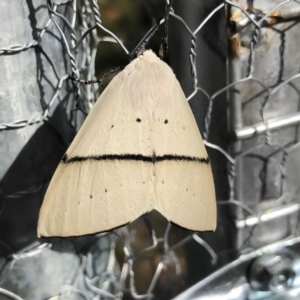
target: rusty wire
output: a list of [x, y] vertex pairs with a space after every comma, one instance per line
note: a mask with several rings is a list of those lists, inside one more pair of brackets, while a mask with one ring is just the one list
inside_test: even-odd
[[[203, 22], [193, 29], [188, 26], [185, 20], [176, 13], [171, 5], [170, 1], [166, 0], [169, 16], [179, 21], [191, 37], [190, 61], [193, 84], [193, 92], [186, 98], [191, 99], [199, 92], [205, 95], [209, 103], [208, 109], [205, 120], [205, 128], [204, 137], [206, 146], [220, 152], [228, 162], [228, 181], [230, 190], [228, 199], [219, 199], [219, 205], [233, 205], [241, 208], [251, 215], [257, 217], [258, 224], [263, 215], [262, 211], [255, 211], [245, 203], [235, 198], [236, 178], [235, 162], [263, 145], [258, 145], [254, 148], [234, 156], [225, 149], [209, 142], [210, 126], [214, 100], [220, 95], [227, 92], [232, 88], [248, 81], [254, 81], [262, 87], [265, 99], [260, 108], [262, 122], [267, 126], [265, 144], [272, 144], [269, 138], [268, 124], [264, 119], [264, 110], [270, 97], [287, 84], [300, 77], [300, 73], [288, 78], [275, 87], [270, 88], [254, 75], [255, 50], [260, 29], [266, 26], [271, 26], [300, 16], [295, 12], [290, 16], [282, 9], [286, 4], [297, 1], [290, 0], [284, 1], [267, 12], [252, 12], [240, 6], [234, 1], [227, 0], [218, 6], [207, 16]], [[122, 289], [126, 289], [126, 280], [129, 279], [129, 289], [131, 296], [135, 299], [151, 299], [158, 279], [168, 261], [174, 261], [177, 273], [181, 272], [180, 264], [174, 250], [192, 241], [199, 243], [211, 255], [212, 263], [216, 263], [218, 256], [212, 248], [196, 234], [192, 233], [177, 244], [172, 246], [169, 245], [169, 235], [172, 224], [168, 224], [163, 238], [157, 238], [150, 219], [146, 219], [151, 245], [138, 252], [134, 252], [131, 245], [134, 234], [126, 227], [117, 231], [111, 240], [108, 266], [104, 273], [98, 274], [93, 278], [89, 278], [87, 270], [89, 262], [92, 258], [90, 254], [82, 257], [79, 270], [85, 274], [86, 286], [94, 296], [110, 299], [122, 298]], [[70, 76], [77, 79], [83, 78], [90, 81], [96, 80], [95, 75], [94, 64], [98, 43], [104, 40], [118, 44], [129, 57], [130, 53], [120, 39], [102, 23], [97, 0], [71, 1], [56, 1], [48, 0], [49, 18], [37, 38], [24, 44], [18, 44], [0, 48], [0, 56], [13, 53], [17, 54], [22, 51], [39, 46], [49, 27], [54, 26], [58, 29], [68, 55], [71, 73], [60, 76], [57, 80], [55, 92], [40, 116], [30, 116], [26, 119], [14, 120], [0, 124], [0, 130], [17, 130], [24, 127], [47, 121], [50, 109], [57, 100], [66, 80], [70, 80]], [[196, 46], [197, 35], [211, 17], [226, 6], [228, 9], [233, 7], [240, 10], [239, 18], [230, 20], [236, 23], [234, 35], [251, 23], [254, 27], [253, 34], [249, 49], [247, 75], [229, 84], [212, 95], [198, 85], [198, 76], [196, 66], [197, 51]], [[141, 295], [137, 293], [135, 286], [135, 275], [133, 269], [133, 263], [139, 256], [156, 248], [159, 244], [163, 246], [163, 254], [146, 294]], [[97, 83], [83, 86], [78, 82], [72, 82], [77, 95], [75, 108], [84, 110], [88, 110], [92, 107], [99, 95]], [[11, 253], [9, 261], [2, 272], [9, 272], [14, 266], [17, 261], [50, 249], [52, 244], [38, 243], [28, 250], [18, 253]], [[115, 248], [117, 239], [121, 241], [123, 248], [124, 262], [118, 275], [115, 271], [116, 262], [115, 253]], [[97, 286], [93, 283], [101, 276], [106, 277], [106, 287], [112, 282], [119, 282], [120, 290], [113, 295], [105, 286]], [[68, 5], [72, 7], [74, 13], [67, 18], [57, 13], [59, 5]], [[70, 283], [69, 289], [56, 296], [62, 296], [71, 293], [76, 293], [86, 300], [86, 296], [75, 286], [76, 277], [73, 284]], [[19, 197], [20, 195], [33, 193], [41, 189], [39, 185], [11, 195], [4, 195], [6, 199]], [[281, 166], [283, 170], [288, 152], [299, 143], [286, 147], [279, 145], [273, 145], [285, 154]], [[0, 288], [0, 294], [12, 299], [21, 300], [21, 297], [10, 291]], [[108, 36], [100, 38], [97, 34], [96, 28], [105, 32]], [[84, 48], [85, 57], [78, 57], [78, 50]], [[66, 26], [62, 29], [58, 19], [62, 20]], [[67, 36], [64, 30], [70, 32]], [[103, 237], [102, 233], [99, 238]]]

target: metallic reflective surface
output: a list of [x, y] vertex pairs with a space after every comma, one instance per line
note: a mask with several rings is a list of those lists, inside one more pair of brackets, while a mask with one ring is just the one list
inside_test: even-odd
[[175, 298], [176, 300], [199, 299], [228, 299], [245, 300], [249, 299], [253, 300], [264, 299], [293, 299], [294, 295], [299, 295], [300, 287], [300, 255], [298, 254], [300, 250], [300, 237], [288, 239], [263, 247], [251, 252], [243, 254], [237, 259], [214, 273], [192, 287]]
[[257, 134], [260, 134], [265, 132], [268, 130], [272, 131], [278, 129], [288, 126], [296, 125], [300, 123], [300, 113], [296, 113], [285, 116], [283, 116], [268, 120], [264, 123], [259, 123], [252, 126], [244, 127], [236, 130], [235, 133], [237, 139], [244, 139], [249, 138]]

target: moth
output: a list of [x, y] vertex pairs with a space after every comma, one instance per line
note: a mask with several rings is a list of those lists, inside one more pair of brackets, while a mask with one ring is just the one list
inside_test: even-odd
[[171, 68], [151, 51], [146, 51], [128, 65], [123, 71], [116, 75], [101, 95], [57, 167], [47, 191], [40, 211], [38, 223], [38, 237], [55, 236], [59, 237], [78, 236], [97, 233], [110, 230], [132, 222], [140, 216], [152, 210], [157, 210], [168, 220], [184, 228], [195, 231], [215, 230], [216, 224], [216, 205], [214, 183], [209, 159], [194, 117], [184, 94]]

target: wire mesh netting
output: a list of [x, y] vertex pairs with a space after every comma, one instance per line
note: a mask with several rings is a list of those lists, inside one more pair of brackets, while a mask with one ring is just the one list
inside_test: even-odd
[[[0, 51], [1, 140], [0, 233], [0, 299], [169, 299], [186, 290], [178, 299], [192, 299], [196, 295], [205, 299], [208, 294], [233, 299], [258, 299], [297, 288], [297, 270], [300, 169], [299, 150], [299, 70], [300, 54], [298, 50], [300, 6], [299, 1], [242, 1], [191, 1], [188, 5], [184, 0], [139, 2], [90, 0], [41, 0], [20, 2], [7, 0], [0, 3], [1, 24]], [[130, 55], [149, 30], [157, 24], [158, 29], [148, 47], [158, 48], [161, 42], [157, 37], [165, 38], [165, 22], [169, 25], [169, 59], [191, 105], [205, 141], [212, 162], [219, 208], [217, 232], [213, 233], [196, 233], [177, 228], [155, 212], [146, 215], [129, 225], [111, 232], [85, 237], [61, 239], [36, 239], [37, 216], [46, 188], [57, 165], [99, 95], [99, 83], [85, 85], [71, 79], [95, 80], [98, 76], [127, 62]], [[273, 264], [266, 282], [258, 269], [271, 263], [252, 260], [274, 251], [284, 265]], [[199, 280], [199, 284], [188, 290], [190, 286]]]

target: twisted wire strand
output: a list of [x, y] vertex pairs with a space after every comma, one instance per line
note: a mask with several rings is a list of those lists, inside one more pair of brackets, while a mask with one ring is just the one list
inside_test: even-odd
[[[218, 205], [230, 205], [240, 208], [247, 215], [258, 217], [257, 227], [261, 222], [264, 211], [257, 211], [241, 199], [236, 199], [236, 162], [252, 154], [266, 145], [275, 148], [283, 153], [280, 165], [282, 184], [286, 177], [286, 163], [289, 156], [299, 145], [298, 141], [288, 145], [281, 145], [272, 142], [268, 123], [264, 117], [264, 111], [272, 96], [300, 77], [300, 72], [283, 80], [278, 84], [271, 88], [254, 75], [256, 60], [256, 49], [259, 43], [259, 36], [263, 27], [268, 26], [272, 13], [289, 3], [298, 1], [287, 0], [278, 4], [266, 13], [258, 16], [234, 2], [227, 0], [212, 10], [200, 24], [193, 30], [188, 26], [188, 22], [176, 13], [172, 5], [173, 1], [166, 0], [167, 10], [167, 17], [151, 28], [135, 49], [137, 49], [170, 17], [179, 22], [190, 37], [190, 47], [189, 60], [191, 69], [192, 93], [186, 99], [191, 99], [200, 91], [208, 101], [208, 108], [206, 113], [204, 137], [206, 146], [218, 151], [228, 162], [228, 176], [229, 192], [228, 199], [219, 200]], [[37, 38], [23, 44], [16, 44], [0, 48], [0, 56], [18, 53], [36, 47], [40, 50], [52, 66], [57, 82], [52, 96], [40, 115], [7, 122], [0, 124], [0, 130], [15, 130], [44, 122], [49, 118], [50, 112], [60, 97], [61, 92], [71, 83], [73, 87], [75, 106], [83, 110], [85, 105], [91, 108], [98, 95], [98, 84], [102, 81], [96, 80], [94, 72], [94, 65], [98, 43], [105, 41], [117, 43], [129, 58], [134, 52], [129, 52], [120, 38], [102, 23], [98, 0], [79, 0], [60, 1], [48, 0], [47, 5], [49, 17]], [[207, 251], [211, 257], [212, 264], [218, 264], [218, 255], [212, 247], [194, 232], [172, 245], [169, 244], [172, 226], [169, 222], [162, 237], [158, 237], [151, 220], [145, 217], [144, 221], [148, 229], [150, 245], [138, 251], [134, 250], [133, 243], [137, 233], [126, 228], [115, 231], [115, 238], [110, 240], [109, 257], [107, 261], [106, 270], [97, 274], [92, 278], [88, 276], [88, 266], [94, 258], [90, 255], [82, 256], [79, 273], [83, 273], [85, 286], [95, 297], [103, 297], [109, 299], [121, 299], [124, 291], [128, 289], [133, 299], [154, 299], [154, 290], [164, 269], [168, 267], [171, 262], [175, 265], [176, 274], [182, 274], [182, 268], [175, 250], [191, 242], [197, 243]], [[246, 26], [250, 24], [253, 28], [245, 76], [225, 86], [211, 95], [199, 85], [196, 63], [198, 51], [196, 46], [198, 34], [212, 17], [226, 6], [233, 7], [241, 11], [242, 15], [247, 19]], [[266, 142], [236, 154], [224, 149], [220, 146], [209, 141], [210, 126], [214, 100], [220, 95], [247, 82], [251, 82], [257, 84], [262, 88], [264, 96], [259, 112], [262, 120], [266, 126]], [[134, 269], [134, 264], [137, 259], [161, 246], [163, 247], [162, 258], [158, 263], [146, 293], [140, 295], [137, 290]], [[53, 26], [59, 32], [62, 44], [66, 50], [71, 74], [60, 75], [57, 67], [41, 44], [42, 40]], [[45, 251], [52, 251], [52, 243], [37, 243], [29, 249], [23, 249], [17, 253], [0, 241], [2, 246], [10, 251], [4, 271], [0, 272], [0, 283], [15, 266], [15, 263], [39, 255]], [[5, 202], [19, 199], [26, 195], [37, 193], [48, 184], [36, 185], [10, 195], [0, 194]], [[72, 293], [76, 293], [84, 299], [88, 299], [86, 295], [76, 287], [78, 279], [75, 275], [65, 292], [61, 292], [56, 296], [63, 297]], [[117, 264], [115, 256], [116, 241], [121, 242], [124, 259], [119, 275], [115, 270]], [[23, 299], [11, 291], [1, 287], [0, 294], [12, 299]], [[296, 192], [287, 193], [282, 191], [281, 198], [288, 197], [290, 203], [299, 201], [298, 197]], [[248, 246], [249, 241], [255, 230], [255, 226], [248, 236], [245, 236], [239, 251]], [[64, 5], [73, 12], [68, 17], [57, 10]], [[106, 37], [97, 37], [97, 28], [106, 33]], [[109, 285], [114, 285], [117, 292], [112, 294], [109, 290]], [[278, 202], [279, 207], [283, 207], [286, 203], [280, 198]], [[100, 278], [105, 278], [104, 283], [99, 287], [97, 283]], [[108, 236], [98, 235], [97, 240]], [[81, 83], [89, 83], [84, 87]], [[129, 286], [125, 283], [129, 278]]]

